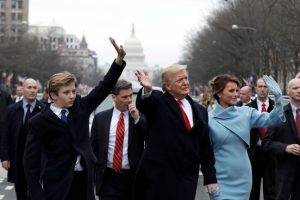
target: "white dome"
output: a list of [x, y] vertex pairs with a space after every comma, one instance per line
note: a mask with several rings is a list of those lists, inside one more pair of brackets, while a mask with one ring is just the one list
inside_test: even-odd
[[144, 60], [145, 62], [145, 57], [143, 52], [143, 48], [141, 42], [135, 36], [135, 32], [134, 25], [133, 25], [131, 33], [131, 35], [124, 43], [124, 48], [126, 52], [126, 58], [125, 58], [128, 66], [136, 68], [143, 66], [145, 66]]

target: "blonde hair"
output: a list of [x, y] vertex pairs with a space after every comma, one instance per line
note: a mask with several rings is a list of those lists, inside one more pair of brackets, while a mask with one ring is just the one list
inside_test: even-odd
[[60, 88], [64, 86], [66, 86], [72, 83], [75, 83], [75, 87], [77, 87], [77, 80], [74, 74], [71, 73], [67, 71], [62, 71], [64, 72], [57, 73], [51, 76], [49, 80], [48, 86], [48, 90], [50, 98], [52, 99], [51, 94], [52, 93], [56, 94], [57, 95]]
[[161, 76], [162, 85], [162, 89], [165, 91], [166, 90], [165, 86], [172, 80], [173, 75], [179, 71], [184, 70], [188, 69], [187, 68], [187, 65], [174, 64], [168, 67], [164, 68]]

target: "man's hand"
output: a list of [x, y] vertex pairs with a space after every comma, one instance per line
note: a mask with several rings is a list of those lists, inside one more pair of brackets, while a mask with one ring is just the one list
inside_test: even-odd
[[2, 167], [7, 170], [10, 168], [10, 161], [5, 160], [7, 161], [2, 161]]
[[218, 193], [219, 191], [219, 187], [217, 183], [212, 183], [214, 184], [208, 184], [207, 186], [207, 190], [209, 194], [213, 194], [212, 193], [213, 190], [217, 190]]
[[139, 112], [137, 108], [134, 106], [136, 105], [130, 104], [129, 103], [128, 108], [129, 112], [131, 116], [132, 116], [135, 121], [137, 121], [139, 118]]
[[117, 53], [118, 54], [116, 59], [115, 62], [119, 65], [121, 66], [122, 64], [122, 62], [126, 54], [125, 50], [124, 50], [122, 45], [118, 46], [116, 43], [114, 38], [110, 37], [109, 38], [110, 42], [111, 42], [115, 49]]
[[290, 154], [297, 155], [295, 156], [300, 156], [300, 145], [296, 144], [289, 144], [291, 145], [287, 145], [285, 151]]
[[142, 71], [137, 70], [135, 74], [140, 84], [144, 87], [145, 91], [145, 93], [148, 93], [152, 91], [152, 81], [149, 75], [148, 76], [148, 72], [146, 71], [140, 72]]

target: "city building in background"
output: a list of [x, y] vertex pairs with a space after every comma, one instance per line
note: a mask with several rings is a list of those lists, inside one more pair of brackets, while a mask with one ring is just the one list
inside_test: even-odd
[[57, 51], [61, 58], [61, 65], [71, 65], [77, 67], [83, 70], [89, 68], [97, 68], [97, 54], [93, 51], [88, 48], [88, 44], [84, 35], [81, 40], [74, 34], [67, 34], [63, 27], [57, 26], [29, 26], [28, 33], [29, 36], [37, 37], [41, 48], [45, 50]]
[[37, 37], [37, 38], [39, 42], [39, 46], [44, 50], [49, 50], [54, 51], [58, 50], [59, 46], [64, 43], [63, 42], [64, 37], [66, 34], [66, 33], [63, 27], [57, 26], [29, 26], [28, 31], [28, 36]]
[[0, 37], [8, 37], [12, 39], [10, 40], [17, 40], [17, 38], [27, 31], [28, 23], [29, 0], [0, 0]]

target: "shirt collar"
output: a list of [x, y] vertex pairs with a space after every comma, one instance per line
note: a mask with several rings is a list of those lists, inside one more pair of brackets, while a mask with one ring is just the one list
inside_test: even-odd
[[[118, 110], [114, 105], [113, 113], [114, 115], [119, 116], [121, 112], [122, 111]], [[129, 114], [128, 110], [122, 113], [124, 113], [124, 116], [127, 116]]]
[[295, 113], [298, 108], [298, 107], [291, 103], [289, 104], [291, 104], [292, 112]]
[[60, 114], [62, 110], [66, 110], [66, 117], [69, 113], [69, 110], [68, 109], [64, 109], [57, 107], [52, 103], [51, 102], [50, 108], [58, 117], [59, 115]]
[[259, 107], [262, 107], [263, 102], [265, 104], [268, 109], [269, 106], [269, 99], [267, 98], [268, 99], [264, 102], [260, 101], [257, 97], [257, 103]]
[[27, 103], [29, 102], [25, 100], [27, 99], [23, 98], [22, 105], [23, 109], [27, 109], [26, 105], [27, 107], [27, 104], [31, 104], [31, 111], [34, 107], [35, 109], [36, 103], [36, 99], [31, 103]]

